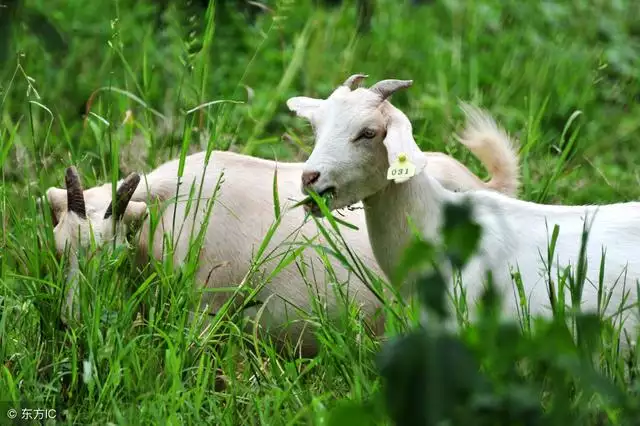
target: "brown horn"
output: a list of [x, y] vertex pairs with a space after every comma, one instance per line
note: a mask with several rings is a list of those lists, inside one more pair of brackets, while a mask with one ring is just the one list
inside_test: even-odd
[[354, 74], [347, 78], [343, 84], [341, 85], [347, 87], [352, 90], [353, 90], [358, 87], [362, 80], [368, 77], [368, 75], [362, 74]]
[[411, 86], [413, 82], [412, 80], [404, 80], [389, 79], [385, 80], [381, 80], [369, 88], [372, 91], [381, 96], [383, 101], [386, 99], [398, 90], [407, 88]]
[[134, 172], [127, 176], [117, 190], [115, 195], [116, 205], [115, 209], [113, 209], [113, 202], [109, 204], [103, 219], [107, 219], [115, 214], [115, 219], [118, 220], [124, 215], [128, 204], [131, 199], [133, 194], [139, 183], [141, 178], [138, 174]]
[[86, 212], [85, 203], [83, 195], [83, 191], [77, 171], [75, 167], [71, 166], [66, 169], [65, 180], [65, 184], [67, 192], [67, 210], [76, 214], [83, 219], [86, 218]]

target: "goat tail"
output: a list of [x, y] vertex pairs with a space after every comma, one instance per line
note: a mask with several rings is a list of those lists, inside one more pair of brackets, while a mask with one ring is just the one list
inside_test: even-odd
[[491, 179], [485, 185], [490, 189], [495, 190], [510, 196], [516, 196], [520, 186], [520, 180], [519, 159], [516, 144], [504, 130], [498, 126], [493, 117], [486, 112], [468, 103], [460, 102], [460, 107], [466, 117], [466, 126], [462, 134], [456, 136], [457, 140], [464, 145], [480, 160], [491, 175]]

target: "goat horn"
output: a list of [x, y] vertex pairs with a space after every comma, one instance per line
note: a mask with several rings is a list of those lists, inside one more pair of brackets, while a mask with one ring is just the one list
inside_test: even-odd
[[385, 80], [381, 80], [368, 89], [381, 96], [383, 101], [400, 89], [404, 89], [409, 87], [413, 84], [413, 80], [406, 80], [389, 79]]
[[368, 75], [362, 74], [354, 74], [347, 78], [342, 85], [343, 86], [347, 87], [352, 90], [358, 87], [362, 80], [368, 77]]
[[116, 192], [115, 201], [116, 199], [116, 206], [113, 210], [113, 202], [109, 204], [103, 219], [107, 219], [115, 214], [115, 219], [118, 220], [124, 215], [127, 206], [133, 195], [133, 194], [139, 183], [141, 178], [138, 174], [134, 172], [127, 176]]
[[67, 210], [76, 214], [82, 218], [86, 218], [86, 211], [83, 191], [77, 171], [75, 167], [71, 166], [66, 169], [65, 178], [65, 184], [67, 192]]

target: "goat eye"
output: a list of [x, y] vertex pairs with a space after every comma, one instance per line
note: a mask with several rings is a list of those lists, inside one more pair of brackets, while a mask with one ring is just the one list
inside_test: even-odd
[[371, 139], [376, 136], [376, 131], [372, 129], [368, 128], [366, 128], [359, 134], [361, 135], [357, 138], [359, 139], [363, 138], [367, 139]]

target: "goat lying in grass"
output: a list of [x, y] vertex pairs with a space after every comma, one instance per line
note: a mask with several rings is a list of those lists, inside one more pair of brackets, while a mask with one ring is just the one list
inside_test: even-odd
[[[386, 276], [393, 276], [400, 257], [411, 238], [415, 226], [426, 240], [439, 243], [444, 204], [470, 201], [474, 219], [483, 229], [479, 249], [461, 272], [462, 284], [472, 301], [483, 289], [487, 270], [492, 271], [495, 285], [505, 294], [508, 313], [515, 316], [518, 312], [519, 301], [513, 290], [512, 272], [518, 268], [529, 301], [531, 315], [548, 313], [549, 299], [544, 269], [553, 227], [558, 224], [559, 232], [551, 267], [551, 278], [556, 280], [567, 266], [577, 266], [585, 218], [591, 228], [586, 249], [586, 279], [582, 296], [582, 307], [595, 312], [599, 307], [598, 288], [602, 250], [606, 250], [604, 284], [611, 293], [610, 302], [604, 310], [609, 316], [615, 314], [624, 302], [637, 302], [637, 281], [640, 277], [640, 202], [631, 202], [597, 206], [562, 206], [542, 205], [515, 199], [493, 191], [476, 190], [465, 193], [455, 193], [442, 186], [429, 169], [429, 157], [422, 153], [414, 140], [410, 120], [386, 99], [397, 90], [411, 86], [412, 81], [383, 80], [371, 87], [352, 90], [339, 88], [326, 100], [295, 97], [288, 101], [289, 107], [312, 122], [316, 136], [314, 149], [304, 166], [303, 176], [314, 175], [313, 181], [303, 179], [303, 192], [332, 193], [330, 209], [338, 209], [363, 200], [368, 232], [375, 257]], [[404, 181], [392, 183], [387, 174], [404, 158], [403, 169], [410, 170]], [[631, 331], [638, 320], [633, 315], [624, 324], [625, 331]], [[412, 227], [408, 222], [408, 215], [412, 220]], [[416, 173], [411, 177], [412, 166]]]
[[[50, 188], [46, 194], [52, 208], [55, 226], [54, 233], [58, 254], [62, 253], [68, 242], [74, 254], [79, 246], [88, 246], [91, 228], [97, 245], [113, 240], [113, 219], [121, 227], [146, 216], [148, 204], [165, 203], [156, 228], [152, 227], [152, 220], [148, 217], [143, 223], [140, 234], [135, 241], [144, 259], [151, 256], [160, 261], [163, 257], [163, 232], [172, 235], [174, 249], [173, 260], [176, 265], [185, 264], [194, 222], [196, 235], [207, 212], [207, 201], [213, 197], [222, 172], [225, 180], [219, 187], [198, 257], [197, 281], [207, 287], [226, 287], [240, 285], [251, 268], [252, 255], [260, 245], [274, 220], [272, 186], [274, 172], [277, 166], [278, 193], [281, 204], [281, 221], [267, 248], [267, 253], [282, 243], [303, 224], [305, 213], [301, 208], [287, 210], [288, 200], [299, 196], [299, 183], [303, 163], [282, 163], [226, 152], [214, 152], [206, 168], [204, 152], [186, 157], [183, 179], [178, 189], [178, 205], [174, 212], [179, 160], [170, 161], [141, 178], [135, 173], [118, 183], [115, 208], [111, 207], [112, 188], [110, 183], [82, 191], [79, 178], [72, 167], [67, 170], [66, 189]], [[301, 317], [297, 309], [311, 313], [310, 291], [318, 291], [324, 299], [329, 313], [336, 314], [338, 301], [328, 281], [332, 282], [314, 249], [305, 247], [303, 255], [307, 264], [313, 268], [317, 283], [306, 284], [297, 266], [291, 263], [272, 278], [257, 294], [254, 299], [267, 305], [259, 322], [265, 326], [271, 326], [275, 337], [285, 339], [284, 331], [294, 343], [299, 338], [303, 355], [312, 355], [317, 350], [315, 338], [302, 322], [286, 324]], [[494, 173], [491, 183], [509, 193], [517, 188], [517, 163], [508, 141], [489, 118], [474, 121], [464, 142], [474, 150], [485, 155], [493, 148], [496, 156], [509, 156], [492, 161], [490, 168]], [[370, 269], [380, 274], [370, 246], [362, 210], [344, 211], [345, 220], [359, 227], [358, 231], [345, 228], [342, 233], [348, 245]], [[381, 303], [368, 287], [337, 261], [331, 261], [338, 283], [349, 282], [348, 290], [343, 290], [362, 307], [368, 319], [372, 320]], [[455, 189], [470, 189], [486, 185], [459, 163], [449, 157], [437, 154], [427, 157], [435, 159], [433, 173], [451, 179]], [[215, 313], [230, 297], [231, 293], [209, 292], [201, 307]], [[307, 221], [299, 232], [309, 239], [319, 234], [314, 221]], [[280, 254], [262, 265], [268, 275], [286, 255]], [[193, 200], [188, 213], [187, 206], [192, 183], [196, 199], [203, 178], [200, 207]], [[382, 320], [369, 322], [375, 333], [382, 333]], [[250, 307], [242, 313], [254, 318], [260, 307]], [[67, 307], [73, 307], [73, 286], [67, 296]], [[153, 232], [153, 244], [149, 245], [149, 232]], [[501, 170], [500, 164], [511, 165]], [[171, 231], [175, 220], [176, 232]]]

